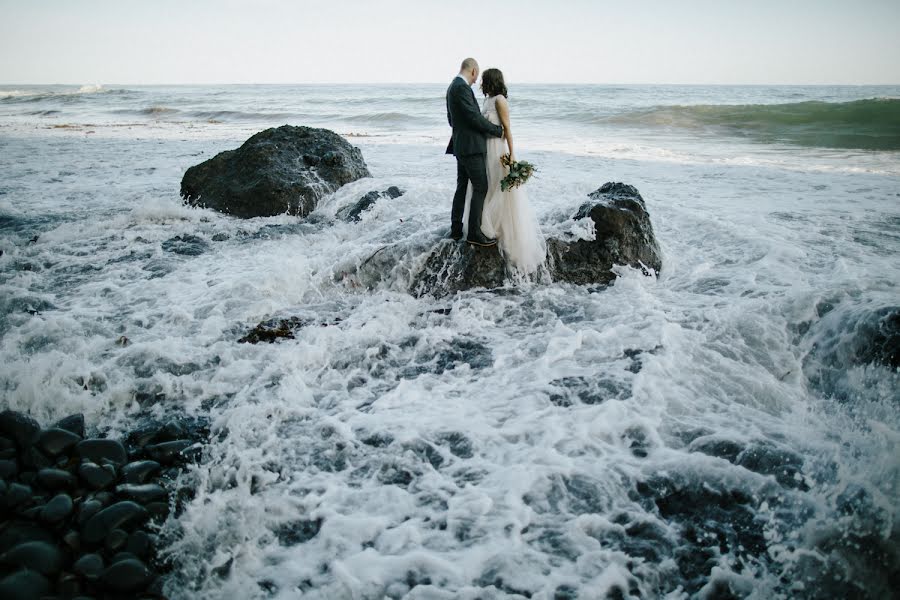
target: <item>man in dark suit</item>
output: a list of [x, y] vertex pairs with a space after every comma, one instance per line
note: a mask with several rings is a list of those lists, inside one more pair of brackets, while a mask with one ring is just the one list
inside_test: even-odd
[[467, 242], [481, 246], [491, 246], [497, 243], [496, 239], [486, 237], [481, 230], [482, 211], [488, 185], [485, 160], [486, 148], [486, 136], [503, 137], [503, 128], [492, 123], [482, 115], [471, 87], [477, 79], [480, 71], [478, 63], [472, 58], [466, 58], [463, 62], [459, 73], [447, 89], [446, 98], [448, 122], [452, 128], [452, 137], [445, 153], [455, 155], [457, 162], [457, 187], [452, 204], [450, 237], [455, 240], [461, 239], [463, 234], [463, 218], [468, 181], [472, 182], [473, 191], [469, 213]]

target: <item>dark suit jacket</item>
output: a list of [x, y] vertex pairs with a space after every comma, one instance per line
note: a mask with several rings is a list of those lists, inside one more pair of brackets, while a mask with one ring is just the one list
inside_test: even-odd
[[457, 156], [465, 156], [486, 153], [486, 136], [503, 137], [503, 127], [492, 123], [482, 115], [470, 86], [459, 77], [455, 77], [447, 90], [446, 98], [448, 122], [452, 128], [452, 136], [445, 153]]

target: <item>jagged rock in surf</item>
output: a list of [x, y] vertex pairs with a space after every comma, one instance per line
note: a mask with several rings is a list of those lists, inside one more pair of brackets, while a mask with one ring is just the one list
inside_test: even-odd
[[895, 374], [900, 370], [900, 306], [887, 306], [874, 310], [839, 310], [829, 303], [820, 303], [817, 309], [821, 318], [811, 324], [805, 323], [799, 329], [805, 339], [803, 343], [807, 349], [802, 361], [803, 372], [811, 386], [827, 397], [845, 401], [855, 400], [859, 393], [853, 382], [856, 376], [848, 374], [855, 370], [887, 369]]
[[371, 191], [361, 198], [354, 204], [339, 211], [337, 216], [341, 219], [347, 222], [360, 222], [362, 213], [370, 209], [379, 199], [384, 198], [396, 199], [406, 193], [395, 186], [391, 186], [382, 192], [375, 191]]
[[848, 366], [853, 366], [867, 364], [881, 365], [894, 370], [900, 369], [900, 307], [892, 306], [877, 310], [858, 321], [848, 343], [835, 348], [832, 364], [842, 364]]
[[550, 271], [554, 280], [580, 284], [610, 284], [616, 276], [612, 269], [614, 265], [626, 265], [641, 269], [646, 273], [661, 270], [660, 252], [644, 201], [637, 189], [627, 184], [608, 182], [588, 196], [592, 200], [582, 205], [574, 217], [577, 221], [589, 217], [593, 222], [596, 234], [595, 239], [549, 239], [547, 245]]
[[181, 194], [187, 203], [212, 209], [243, 218], [287, 214], [305, 216], [314, 210], [319, 200], [344, 185], [370, 175], [360, 150], [332, 131], [324, 129], [284, 125], [257, 133], [237, 149], [223, 152], [204, 162], [189, 168], [182, 179]]

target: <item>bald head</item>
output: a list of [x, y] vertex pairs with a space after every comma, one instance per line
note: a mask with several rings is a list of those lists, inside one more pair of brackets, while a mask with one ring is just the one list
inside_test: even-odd
[[473, 58], [467, 58], [462, 61], [459, 74], [461, 76], [468, 81], [470, 85], [474, 84], [477, 79], [479, 72], [479, 66], [477, 61]]

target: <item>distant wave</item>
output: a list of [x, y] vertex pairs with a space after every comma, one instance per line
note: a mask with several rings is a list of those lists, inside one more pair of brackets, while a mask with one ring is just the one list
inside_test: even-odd
[[81, 97], [102, 94], [126, 94], [133, 93], [132, 90], [111, 88], [107, 89], [100, 85], [84, 85], [77, 89], [49, 90], [45, 88], [27, 89], [0, 90], [0, 102], [8, 103], [29, 102], [36, 102], [51, 99], [63, 101], [80, 99]]
[[176, 109], [164, 106], [153, 106], [135, 111], [139, 114], [154, 116], [167, 115], [179, 113], [180, 111]]
[[298, 116], [290, 113], [264, 113], [224, 110], [217, 111], [191, 111], [186, 114], [190, 117], [206, 120], [219, 121], [225, 121], [236, 120], [267, 121], [277, 119], [295, 118]]
[[102, 85], [96, 84], [91, 85], [82, 85], [76, 93], [83, 94], [90, 94], [97, 93], [105, 91]]
[[423, 122], [423, 118], [405, 113], [397, 112], [378, 112], [374, 113], [362, 114], [344, 117], [340, 120], [351, 123], [364, 123], [382, 125], [393, 125], [416, 124]]
[[208, 121], [268, 121], [276, 119], [297, 118], [298, 115], [287, 113], [263, 113], [226, 110], [182, 110], [162, 105], [154, 105], [145, 108], [129, 109], [118, 109], [111, 112], [118, 114], [142, 116], [157, 119], [163, 119], [175, 117], [183, 119], [194, 119]]
[[838, 103], [815, 101], [766, 105], [718, 105], [662, 106], [604, 117], [593, 117], [593, 122], [647, 127], [707, 130], [716, 130], [732, 135], [744, 136], [766, 143], [789, 143], [807, 146], [876, 150], [900, 150], [900, 98], [874, 98]]

